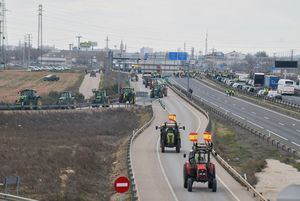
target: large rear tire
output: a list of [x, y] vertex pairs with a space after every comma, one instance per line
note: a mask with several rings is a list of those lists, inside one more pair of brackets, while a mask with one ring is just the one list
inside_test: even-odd
[[183, 169], [183, 174], [184, 188], [187, 188], [187, 182], [188, 176], [186, 168], [186, 164], [184, 164]]
[[209, 180], [208, 183], [208, 188], [211, 189], [212, 189], [212, 180]]
[[213, 179], [212, 182], [212, 192], [216, 192], [217, 190], [217, 183], [216, 179]]
[[180, 153], [180, 144], [179, 142], [176, 146], [176, 152], [179, 153]]
[[187, 188], [188, 192], [192, 192], [192, 188], [193, 182], [192, 178], [188, 178], [187, 181]]

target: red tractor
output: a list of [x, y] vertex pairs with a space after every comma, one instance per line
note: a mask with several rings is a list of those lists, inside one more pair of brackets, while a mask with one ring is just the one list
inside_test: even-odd
[[[193, 182], [199, 182], [204, 183], [208, 182], [208, 188], [213, 190], [211, 191], [216, 193], [217, 189], [217, 184], [215, 166], [210, 160], [210, 155], [212, 151], [212, 143], [208, 142], [210, 143], [194, 143], [192, 151], [189, 153], [189, 157], [188, 161], [184, 164], [183, 170], [184, 188], [186, 188], [190, 193], [192, 190]], [[184, 154], [184, 157], [186, 157], [186, 154]]]

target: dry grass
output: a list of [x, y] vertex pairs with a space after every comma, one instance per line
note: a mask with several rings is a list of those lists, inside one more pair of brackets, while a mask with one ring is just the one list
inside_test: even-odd
[[[151, 115], [151, 107], [146, 108], [112, 109], [85, 111], [73, 111], [41, 112], [37, 111], [0, 113], [0, 139], [1, 143], [0, 150], [0, 178], [7, 176], [17, 175], [22, 177], [22, 181], [20, 193], [24, 196], [41, 200], [50, 201], [72, 201], [108, 200], [113, 193], [113, 188], [111, 178], [113, 166], [113, 162], [124, 160], [124, 156], [121, 154], [116, 155], [121, 149], [131, 133], [133, 129], [140, 127], [143, 123], [142, 119], [148, 120]], [[118, 170], [123, 176], [127, 171], [122, 162]], [[114, 171], [114, 176], [118, 173]]]
[[[35, 89], [38, 93], [38, 94], [43, 96], [47, 95], [51, 91], [63, 91], [67, 89], [73, 89], [74, 86], [79, 87], [78, 84], [81, 78], [81, 73], [75, 73], [77, 72], [69, 73], [65, 72], [65, 73], [40, 72], [14, 71], [4, 71], [0, 73], [0, 102], [13, 102], [18, 99], [18, 91], [22, 89], [29, 88]], [[55, 74], [61, 78], [58, 82], [46, 82], [41, 79], [47, 74]]]

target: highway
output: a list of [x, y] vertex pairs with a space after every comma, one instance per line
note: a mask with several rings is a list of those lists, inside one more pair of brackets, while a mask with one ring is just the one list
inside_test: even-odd
[[[293, 144], [300, 149], [300, 120], [288, 116], [262, 107], [238, 98], [239, 97], [230, 97], [225, 95], [225, 93], [221, 92], [206, 85], [194, 79], [190, 79], [190, 86], [193, 90], [193, 95], [199, 97], [208, 102], [214, 106], [219, 108], [224, 111], [230, 112], [234, 115], [269, 132], [271, 134], [275, 135], [280, 138], [284, 141], [288, 141]], [[186, 88], [187, 84], [187, 79], [183, 78], [172, 78], [171, 80], [173, 83], [185, 88]]]
[[[253, 200], [250, 194], [238, 183], [213, 159], [213, 161], [216, 165], [217, 176], [218, 180], [218, 190], [215, 194], [207, 188], [207, 184], [194, 183], [193, 187], [193, 192], [189, 192], [183, 188], [183, 165], [186, 160], [183, 156], [183, 152], [188, 154], [193, 144], [188, 139], [188, 134], [193, 131], [202, 133], [206, 127], [208, 122], [205, 116], [182, 100], [173, 92], [169, 89], [168, 96], [162, 99], [166, 106], [166, 110], [163, 110], [159, 103], [156, 101], [153, 102], [153, 107], [156, 118], [150, 127], [145, 130], [134, 142], [132, 149], [132, 155], [133, 169], [139, 197], [141, 201], [155, 200], [174, 201], [194, 201], [199, 200], [206, 201], [210, 200], [214, 201], [247, 201]], [[181, 153], [176, 153], [174, 149], [166, 149], [166, 153], [161, 153], [159, 145], [159, 131], [155, 130], [155, 126], [160, 124], [167, 120], [167, 115], [174, 112], [177, 116], [177, 121], [187, 128], [182, 134], [182, 146]], [[145, 89], [142, 85], [140, 89]]]

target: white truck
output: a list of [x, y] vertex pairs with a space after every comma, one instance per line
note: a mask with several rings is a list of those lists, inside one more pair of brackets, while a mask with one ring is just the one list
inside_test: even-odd
[[281, 79], [278, 81], [278, 85], [277, 92], [280, 94], [294, 95], [295, 91], [295, 82], [293, 80], [285, 79]]

